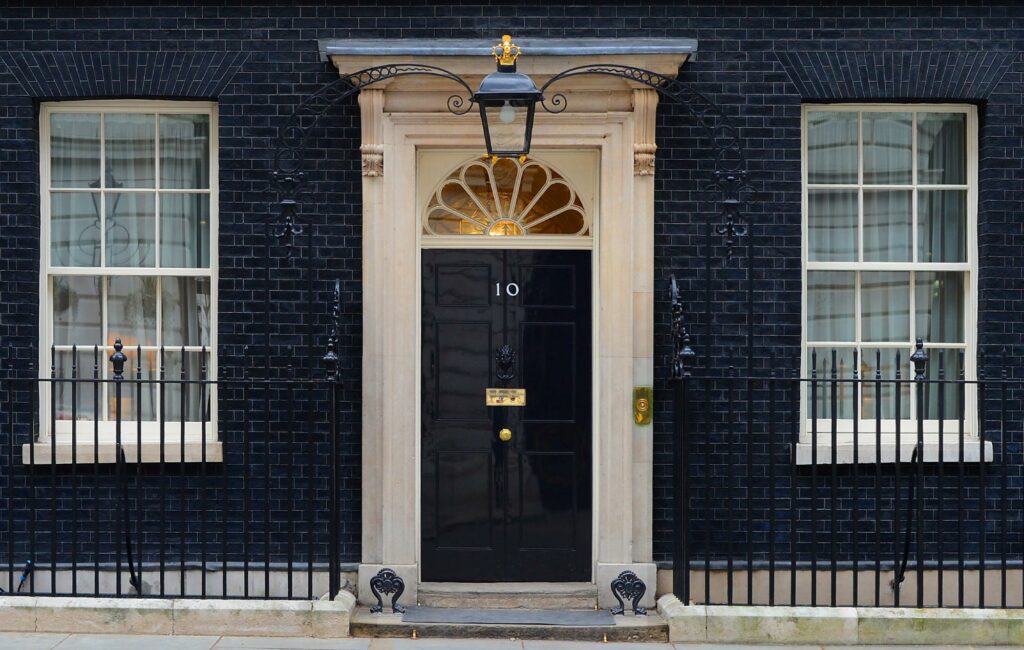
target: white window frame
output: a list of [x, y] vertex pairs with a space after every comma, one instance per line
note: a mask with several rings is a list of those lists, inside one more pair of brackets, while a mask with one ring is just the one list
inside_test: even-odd
[[[958, 344], [925, 342], [925, 349], [962, 349], [964, 353], [964, 375], [969, 383], [976, 378], [978, 246], [977, 236], [978, 184], [978, 128], [977, 109], [974, 105], [933, 103], [921, 104], [846, 103], [842, 104], [803, 104], [801, 112], [801, 375], [804, 379], [801, 397], [801, 430], [795, 456], [798, 465], [811, 463], [812, 431], [809, 379], [811, 350], [807, 340], [808, 324], [807, 286], [809, 271], [953, 271], [965, 274], [966, 298], [964, 308], [964, 343]], [[967, 191], [967, 260], [963, 263], [809, 261], [808, 197], [811, 189], [849, 189], [858, 191], [858, 238], [863, 239], [863, 189], [908, 189], [912, 191], [912, 261], [917, 259], [918, 189], [962, 189]], [[821, 111], [865, 113], [878, 112], [909, 112], [913, 114], [912, 145], [912, 176], [910, 184], [865, 184], [863, 176], [863, 121], [858, 119], [858, 181], [854, 184], [809, 184], [808, 155], [808, 113]], [[966, 114], [966, 185], [917, 184], [917, 115], [929, 112]], [[966, 460], [981, 460], [977, 431], [977, 407], [975, 386], [968, 384], [965, 393], [964, 435]], [[858, 462], [871, 463], [876, 461], [877, 424], [875, 418], [863, 418], [858, 402]], [[917, 441], [916, 388], [910, 386], [910, 419], [899, 420], [899, 459], [909, 460]], [[836, 440], [839, 462], [854, 462], [854, 417], [836, 421]], [[830, 463], [833, 427], [831, 418], [817, 417], [817, 463]], [[942, 421], [944, 461], [957, 460], [959, 451], [959, 419]], [[897, 420], [890, 418], [881, 420], [883, 462], [895, 461], [897, 450]], [[855, 291], [856, 336], [854, 342], [815, 342], [814, 347], [828, 357], [832, 349], [861, 347], [859, 305], [861, 298], [858, 280]], [[901, 378], [913, 380], [909, 358], [914, 348], [910, 342], [868, 344], [892, 353], [901, 352]], [[938, 460], [940, 422], [936, 419], [924, 419], [926, 461]], [[910, 295], [910, 333], [914, 336], [914, 286], [911, 278]], [[820, 377], [819, 394], [829, 395], [828, 377]], [[991, 460], [991, 443], [986, 441], [985, 460]], [[859, 259], [863, 257], [862, 240], [857, 247]], [[860, 377], [867, 384], [872, 377]]]
[[[52, 277], [57, 276], [91, 276], [205, 277], [210, 281], [210, 311], [207, 379], [213, 381], [217, 376], [218, 270], [219, 197], [218, 130], [218, 108], [216, 102], [149, 100], [89, 100], [42, 103], [39, 115], [40, 159], [40, 184], [39, 367], [39, 378], [48, 379], [50, 375], [53, 324], [52, 303]], [[50, 222], [51, 218], [51, 192], [70, 190], [51, 186], [50, 116], [57, 113], [206, 114], [210, 116], [209, 152], [210, 170], [209, 187], [205, 189], [160, 189], [159, 119], [155, 118], [154, 188], [119, 188], [117, 192], [157, 192], [155, 232], [159, 238], [160, 193], [208, 194], [210, 227], [209, 268], [113, 267], [69, 267], [51, 266]], [[36, 463], [48, 463], [51, 444], [70, 447], [72, 434], [71, 420], [55, 421], [55, 433], [50, 430], [50, 384], [44, 380], [39, 387], [39, 436], [33, 455]], [[220, 460], [217, 420], [217, 386], [211, 383], [207, 393], [210, 406], [210, 419], [205, 423], [185, 421], [185, 440], [190, 461], [197, 460], [202, 452], [199, 448], [205, 439], [208, 461]], [[160, 421], [143, 421], [140, 428], [132, 413], [122, 413], [121, 437], [128, 462], [137, 461], [134, 446], [139, 442], [148, 447], [143, 462], [155, 462], [159, 455]], [[92, 447], [96, 438], [96, 427], [93, 420], [78, 420], [77, 425], [77, 463], [93, 462]], [[98, 429], [100, 462], [112, 462], [116, 438], [115, 421], [100, 420]], [[168, 462], [180, 460], [181, 421], [166, 420], [164, 424], [165, 448], [175, 447], [175, 454], [167, 456]], [[124, 397], [131, 397], [135, 369], [129, 361], [124, 368]], [[107, 367], [106, 378], [110, 378], [110, 358], [113, 348], [100, 349], [100, 364]], [[102, 119], [101, 121], [100, 175], [103, 183], [105, 164]], [[70, 462], [70, 450], [59, 450], [56, 463]], [[79, 377], [90, 380], [93, 370], [89, 368], [79, 368]], [[184, 346], [185, 352], [200, 352], [203, 346]], [[92, 352], [92, 346], [79, 346], [79, 352]], [[23, 451], [23, 462], [29, 463], [28, 449]], [[167, 351], [180, 350], [182, 346], [168, 346]]]

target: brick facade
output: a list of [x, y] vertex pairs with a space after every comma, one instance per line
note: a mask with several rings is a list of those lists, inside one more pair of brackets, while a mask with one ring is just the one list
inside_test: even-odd
[[[245, 345], [260, 350], [268, 327], [264, 318], [265, 224], [275, 216], [264, 195], [278, 125], [302, 98], [338, 76], [330, 65], [318, 60], [318, 38], [491, 38], [502, 33], [551, 37], [691, 37], [698, 40], [698, 57], [684, 66], [680, 77], [721, 105], [739, 127], [756, 189], [748, 213], [755, 256], [756, 368], [768, 368], [770, 349], [794, 366], [800, 342], [800, 106], [802, 101], [960, 101], [980, 106], [979, 244], [980, 250], [979, 345], [992, 354], [1024, 344], [1023, 232], [1015, 208], [1024, 197], [1020, 160], [1024, 142], [1020, 51], [1024, 46], [1024, 8], [1002, 3], [755, 3], [638, 2], [566, 5], [555, 1], [487, 4], [379, 3], [239, 3], [175, 6], [117, 3], [83, 9], [71, 3], [7, 2], [0, 14], [0, 147], [0, 343], [29, 358], [37, 337], [39, 216], [37, 104], [41, 101], [82, 98], [215, 99], [220, 109], [220, 359], [224, 373], [240, 372]], [[269, 314], [275, 368], [319, 373], [333, 279], [343, 281], [344, 335], [340, 348], [345, 374], [341, 425], [344, 431], [342, 496], [344, 560], [359, 561], [360, 178], [358, 110], [354, 98], [325, 120], [309, 154], [313, 192], [302, 206], [303, 228], [292, 259], [276, 244], [269, 258], [274, 298]], [[684, 279], [684, 296], [700, 312], [706, 283], [703, 215], [711, 206], [698, 191], [713, 161], [683, 108], [664, 101], [659, 109], [656, 200], [656, 281], [663, 288], [672, 271]], [[670, 514], [670, 412], [664, 360], [669, 351], [667, 295], [659, 294], [656, 307], [655, 558], [667, 559]], [[743, 258], [726, 263], [720, 247], [712, 255], [714, 346], [695, 336], [698, 352], [745, 351], [744, 307]], [[61, 518], [66, 518], [71, 477], [19, 470], [0, 479], [0, 494], [14, 486], [20, 507], [28, 508], [28, 481], [38, 481], [37, 498], [50, 499], [50, 480], [60, 485]], [[78, 498], [112, 519], [113, 475], [103, 467], [101, 480], [76, 484]], [[207, 504], [212, 522], [224, 511], [201, 499], [198, 475], [171, 476], [172, 494], [185, 482], [189, 535], [196, 535], [197, 508]], [[694, 462], [723, 481], [729, 466], [724, 432], [715, 430], [711, 457], [698, 456]], [[767, 445], [755, 444], [756, 479], [748, 490], [763, 509]], [[274, 490], [290, 432], [273, 431]], [[275, 491], [271, 504], [273, 525], [285, 527], [285, 496]], [[299, 470], [325, 476], [324, 447], [305, 450], [320, 460]], [[789, 472], [788, 446], [771, 445], [777, 464]], [[223, 400], [221, 420], [241, 416], [241, 404]], [[839, 499], [847, 505], [854, 495], [844, 468]], [[808, 516], [809, 500], [802, 492], [794, 517]], [[296, 500], [323, 499], [323, 492], [301, 491]], [[1015, 412], [1009, 431], [1019, 434], [1021, 415]], [[749, 487], [737, 478], [737, 505]], [[240, 465], [239, 451], [229, 451], [231, 468]], [[233, 485], [238, 475], [206, 480]], [[4, 444], [0, 464], [8, 464], [9, 445]], [[841, 509], [841, 526], [849, 526], [849, 512]], [[1017, 376], [1017, 365], [995, 366]], [[266, 487], [256, 478], [254, 497]], [[765, 537], [754, 535], [761, 554]]]

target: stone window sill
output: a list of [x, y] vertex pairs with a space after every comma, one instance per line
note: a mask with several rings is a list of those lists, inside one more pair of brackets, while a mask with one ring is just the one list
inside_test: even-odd
[[[964, 440], [963, 456], [965, 464], [982, 462], [982, 445], [979, 439], [971, 437]], [[876, 462], [876, 445], [873, 440], [860, 442], [857, 446], [857, 464], [870, 465]], [[794, 461], [796, 465], [812, 465], [813, 444], [801, 442], [796, 444], [794, 451]], [[839, 442], [836, 446], [836, 464], [854, 464], [854, 444], [850, 442]], [[960, 455], [959, 440], [946, 440], [943, 445], [942, 462], [953, 463], [958, 462]], [[937, 440], [924, 441], [923, 463], [939, 463], [940, 455], [939, 450], [940, 446]], [[817, 448], [817, 465], [830, 465], [832, 461], [832, 449], [830, 441], [819, 441]], [[882, 441], [881, 448], [881, 462], [888, 464], [895, 462], [897, 447], [895, 441]], [[916, 440], [904, 440], [899, 446], [899, 461], [906, 463], [911, 461]], [[986, 440], [984, 444], [984, 462], [991, 462], [993, 458], [993, 444]]]
[[[97, 462], [101, 464], [111, 464], [116, 462], [116, 442], [101, 440], [96, 447], [92, 441], [80, 441], [73, 447], [70, 441], [59, 441], [54, 445], [49, 441], [22, 444], [22, 465], [51, 465], [51, 452], [55, 450], [56, 465], [70, 465], [74, 460], [79, 465], [89, 465]], [[158, 464], [161, 460], [160, 441], [145, 442], [141, 443], [141, 463]], [[184, 462], [189, 463], [203, 462], [204, 444], [200, 441], [190, 441], [186, 440], [184, 447]], [[163, 446], [164, 462], [169, 465], [182, 462], [182, 443], [167, 440]], [[221, 441], [209, 440], [205, 444], [205, 462], [210, 463], [220, 463], [223, 459], [223, 446]], [[125, 440], [123, 445], [126, 463], [133, 464], [139, 462], [139, 448], [137, 442]]]

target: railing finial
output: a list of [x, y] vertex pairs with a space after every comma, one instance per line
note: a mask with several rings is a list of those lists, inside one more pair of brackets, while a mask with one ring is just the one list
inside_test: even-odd
[[683, 318], [683, 307], [677, 281], [674, 273], [670, 278], [671, 326], [671, 331], [673, 343], [673, 353], [671, 362], [672, 374], [672, 379], [679, 379], [690, 375], [690, 370], [696, 358], [696, 354], [690, 345], [690, 337]]
[[927, 353], [924, 349], [923, 339], [919, 338], [916, 341], [915, 350], [909, 359], [913, 363], [915, 372], [915, 380], [921, 380], [925, 379], [925, 375], [927, 364], [929, 358]]
[[108, 358], [113, 365], [114, 381], [121, 381], [123, 377], [124, 366], [127, 361], [127, 357], [123, 352], [123, 345], [120, 338], [116, 338], [113, 348], [115, 352]]
[[337, 351], [337, 347], [339, 343], [340, 335], [341, 293], [340, 280], [335, 280], [335, 284], [333, 294], [333, 303], [331, 311], [332, 321], [331, 332], [328, 338], [326, 352], [322, 359], [327, 368], [329, 378], [334, 381], [338, 381], [340, 374], [340, 359]]

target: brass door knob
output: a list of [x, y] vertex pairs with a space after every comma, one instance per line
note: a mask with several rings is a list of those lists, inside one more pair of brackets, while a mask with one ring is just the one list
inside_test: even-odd
[[502, 428], [499, 432], [499, 438], [502, 442], [506, 442], [510, 441], [512, 437], [512, 431], [508, 428]]

